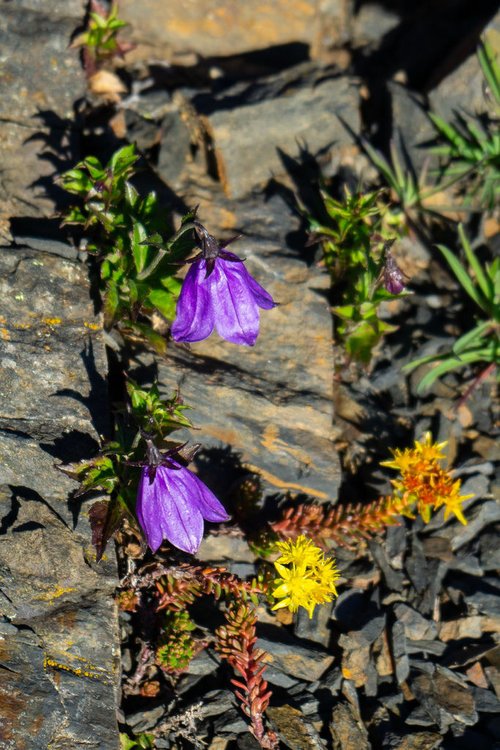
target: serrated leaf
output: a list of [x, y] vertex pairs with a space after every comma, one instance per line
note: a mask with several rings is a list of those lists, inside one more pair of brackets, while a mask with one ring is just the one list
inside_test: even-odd
[[124, 186], [125, 202], [131, 207], [129, 208], [134, 208], [136, 204], [139, 199], [139, 193], [132, 184], [128, 181], [126, 181]]

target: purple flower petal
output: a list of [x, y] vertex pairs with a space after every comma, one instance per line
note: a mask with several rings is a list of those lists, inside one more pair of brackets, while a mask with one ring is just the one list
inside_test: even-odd
[[239, 268], [240, 265], [218, 257], [213, 274], [210, 278], [213, 290], [212, 294], [216, 295], [216, 314], [215, 327], [220, 336], [233, 343], [251, 346], [255, 344], [259, 331], [259, 313], [257, 304], [245, 280], [238, 271], [234, 272], [233, 268]]
[[251, 291], [258, 306], [263, 309], [270, 309], [275, 308], [276, 304], [271, 296], [251, 275], [245, 267], [244, 269], [248, 277], [248, 284]]
[[[242, 261], [234, 254], [226, 252], [226, 256], [232, 256], [235, 261], [240, 260], [239, 264], [231, 261], [226, 266], [226, 270], [230, 272], [233, 276], [240, 276], [242, 282], [246, 284], [250, 290], [254, 299], [258, 306], [264, 309], [272, 309], [276, 304], [269, 293], [259, 284], [249, 272]], [[223, 259], [217, 260], [220, 263]]]
[[197, 476], [190, 472], [190, 478], [191, 486], [197, 490], [197, 505], [204, 519], [208, 521], [215, 522], [227, 521], [230, 518], [225, 509], [215, 496], [204, 484]]
[[156, 477], [153, 483], [149, 482], [148, 468], [144, 467], [142, 470], [138, 488], [136, 508], [136, 512], [139, 523], [144, 532], [149, 547], [155, 552], [161, 544], [163, 537], [160, 524], [155, 520], [161, 516], [161, 510], [160, 499], [158, 491], [159, 486], [156, 481]]
[[383, 273], [385, 289], [391, 294], [396, 295], [400, 294], [405, 288], [406, 284], [405, 275], [400, 269], [391, 253], [386, 251], [385, 265]]
[[[221, 337], [233, 343], [253, 346], [259, 333], [259, 308], [270, 309], [276, 305], [271, 296], [249, 273], [241, 259], [227, 251], [212, 238], [220, 252], [217, 256], [209, 255], [194, 262], [186, 276], [177, 305], [176, 316], [171, 331], [175, 341], [195, 342], [207, 338], [215, 327]], [[207, 268], [211, 271], [207, 277]]]
[[147, 467], [143, 468], [139, 486], [136, 510], [139, 522], [144, 531], [149, 546], [154, 553], [159, 547], [164, 538], [183, 551], [194, 554], [199, 547], [203, 534], [203, 518], [195, 498], [194, 501], [183, 473], [193, 476], [186, 468], [175, 470], [161, 466], [156, 469], [155, 480], [150, 485]]
[[165, 466], [157, 466], [154, 481], [150, 484], [148, 467], [143, 467], [139, 484], [136, 508], [137, 518], [145, 534], [148, 545], [154, 552], [159, 548], [163, 540], [167, 539], [174, 546], [193, 555], [198, 550], [203, 534], [203, 519], [216, 522], [230, 518], [221, 504], [209, 489], [191, 471], [172, 460], [175, 469]]
[[175, 341], [196, 342], [209, 337], [214, 329], [215, 319], [212, 299], [206, 277], [206, 261], [202, 259], [192, 264], [184, 280], [176, 309], [176, 316], [171, 329], [172, 336]]

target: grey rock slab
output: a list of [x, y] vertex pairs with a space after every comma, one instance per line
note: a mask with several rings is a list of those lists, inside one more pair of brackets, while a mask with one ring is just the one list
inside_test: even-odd
[[384, 8], [380, 5], [370, 3], [356, 8], [351, 21], [351, 33], [356, 47], [367, 46], [376, 49], [382, 41], [385, 35], [397, 27], [400, 22], [400, 17], [396, 12]]
[[[333, 372], [331, 316], [325, 294], [329, 286], [329, 278], [318, 269], [307, 266], [287, 244], [286, 236], [296, 225], [282, 199], [277, 196], [266, 203], [260, 198], [240, 204], [227, 204], [233, 212], [233, 227], [249, 234], [231, 247], [239, 256], [245, 258], [248, 269], [279, 303], [278, 307], [261, 313], [261, 329], [255, 347], [238, 346], [222, 340], [215, 333], [208, 339], [188, 347], [172, 344], [164, 358], [157, 360], [159, 386], [166, 395], [179, 388], [184, 401], [194, 407], [189, 415], [198, 430], [194, 436], [204, 449], [230, 450], [246, 468], [260, 475], [265, 491], [303, 493], [324, 502], [335, 500], [340, 478], [339, 460], [333, 442], [332, 378]], [[220, 470], [214, 478], [215, 484], [223, 485], [224, 477]], [[210, 232], [220, 237], [228, 234], [209, 226]], [[145, 354], [137, 362], [146, 365], [152, 361]], [[184, 439], [193, 439], [193, 434], [186, 433]]]
[[391, 99], [392, 114], [396, 135], [394, 140], [400, 162], [403, 166], [408, 161], [417, 176], [421, 174], [424, 169], [435, 169], [439, 166], [436, 157], [432, 155], [428, 148], [424, 148], [422, 145], [435, 139], [435, 131], [429, 118], [426, 113], [425, 103], [422, 97], [395, 81], [392, 81], [387, 85]]
[[488, 615], [493, 616], [500, 614], [500, 585], [497, 577], [489, 576], [485, 576], [479, 579], [474, 576], [455, 574], [452, 575], [447, 583], [447, 588], [451, 598], [457, 600], [463, 599], [470, 613], [474, 614], [478, 612]]
[[[484, 77], [475, 50], [475, 45], [469, 43], [470, 54], [431, 91], [430, 98], [431, 108], [439, 115], [449, 122], [455, 121], [457, 112], [475, 114], [492, 113], [492, 99], [487, 93]], [[484, 38], [492, 44], [498, 53], [497, 42], [497, 37], [500, 30], [500, 13], [497, 13], [486, 28], [484, 32]]]
[[441, 735], [434, 732], [417, 732], [410, 735], [406, 734], [406, 736], [398, 735], [392, 733], [384, 737], [384, 742], [383, 747], [387, 750], [437, 750], [441, 745], [442, 739]]
[[316, 648], [306, 648], [298, 641], [292, 638], [280, 641], [272, 640], [266, 637], [259, 637], [256, 645], [267, 653], [263, 661], [272, 665], [294, 678], [309, 682], [313, 682], [321, 677], [332, 664], [334, 657], [322, 649]]
[[265, 679], [271, 686], [275, 686], [287, 689], [300, 684], [297, 680], [291, 677], [278, 669], [276, 669], [270, 665], [267, 665], [265, 672]]
[[391, 638], [391, 647], [395, 668], [397, 684], [399, 685], [405, 681], [409, 675], [410, 669], [409, 661], [406, 649], [406, 639], [404, 630], [404, 626], [400, 622], [396, 621], [392, 627]]
[[479, 540], [480, 556], [480, 564], [482, 569], [487, 571], [500, 569], [500, 545], [498, 545], [498, 541], [500, 533], [500, 527], [497, 523], [482, 533]]
[[445, 644], [435, 640], [409, 640], [407, 643], [407, 653], [410, 654], [420, 653], [429, 654], [433, 654], [440, 656], [443, 654], [446, 648]]
[[0, 253], [0, 290], [1, 306], [0, 329], [0, 428], [16, 431], [44, 441], [55, 441], [63, 434], [72, 433], [71, 446], [77, 453], [80, 440], [80, 450], [90, 447], [92, 440], [88, 427], [89, 416], [95, 416], [97, 429], [101, 432], [107, 429], [108, 421], [103, 405], [106, 398], [106, 383], [102, 373], [106, 370], [104, 349], [97, 338], [102, 327], [94, 315], [88, 292], [88, 271], [85, 265], [28, 249], [4, 248]]
[[390, 590], [399, 592], [402, 591], [405, 577], [401, 571], [397, 571], [393, 569], [384, 548], [378, 543], [374, 541], [370, 541], [368, 544], [370, 551], [377, 565], [381, 571], [386, 585]]
[[9, 710], [0, 730], [0, 739], [27, 750], [81, 748], [118, 748], [118, 735], [115, 717], [119, 676], [118, 626], [113, 594], [117, 579], [115, 558], [111, 549], [102, 563], [96, 566], [88, 519], [89, 501], [71, 501], [76, 484], [55, 469], [54, 463], [90, 456], [97, 444], [96, 425], [107, 410], [106, 363], [99, 322], [94, 315], [85, 266], [47, 254], [15, 248], [2, 250], [0, 257], [0, 364], [1, 371], [0, 468], [0, 590], [8, 606], [4, 611], [15, 631], [6, 633], [0, 642], [0, 703], [6, 700]]
[[500, 701], [494, 693], [490, 690], [473, 686], [472, 688], [472, 692], [477, 712], [494, 713], [500, 716]]
[[139, 5], [131, 0], [123, 0], [120, 6], [120, 17], [129, 22], [131, 26], [126, 32], [138, 46], [129, 56], [129, 60], [142, 60], [150, 58], [170, 60], [178, 53], [190, 52], [205, 57], [235, 55], [297, 41], [312, 42], [317, 32], [317, 0], [271, 0], [265, 4], [249, 3], [244, 0], [188, 0], [182, 3], [165, 3], [161, 0], [145, 0]]
[[298, 610], [294, 627], [294, 632], [297, 637], [307, 640], [313, 641], [327, 648], [333, 634], [329, 625], [333, 603], [316, 607], [311, 618], [303, 607]]
[[238, 106], [227, 107], [214, 101], [209, 114], [200, 113], [212, 143], [219, 174], [227, 195], [231, 198], [242, 198], [256, 188], [264, 186], [271, 178], [287, 173], [282, 156], [297, 158], [304, 149], [315, 156], [334, 148], [337, 154], [343, 148], [352, 149], [352, 138], [339, 118], [345, 121], [354, 132], [360, 131], [359, 97], [356, 84], [347, 77], [325, 79], [316, 83], [308, 81], [283, 95], [271, 97], [262, 96], [260, 100], [249, 103], [246, 99]]
[[472, 512], [467, 515], [467, 526], [461, 526], [451, 538], [451, 546], [454, 551], [463, 546], [476, 537], [480, 531], [491, 524], [500, 520], [500, 503], [492, 500], [480, 504], [473, 508]]
[[12, 236], [9, 220], [13, 217], [50, 217], [55, 211], [54, 197], [47, 192], [46, 187], [52, 184], [55, 172], [54, 159], [60, 160], [74, 135], [70, 122], [73, 118], [75, 100], [83, 96], [86, 85], [77, 50], [68, 49], [72, 36], [83, 20], [85, 2], [81, 0], [70, 0], [64, 3], [21, 0], [14, 3], [3, 0], [0, 4], [0, 79], [2, 94], [0, 101], [0, 162], [2, 166], [0, 185], [0, 238], [10, 241]]

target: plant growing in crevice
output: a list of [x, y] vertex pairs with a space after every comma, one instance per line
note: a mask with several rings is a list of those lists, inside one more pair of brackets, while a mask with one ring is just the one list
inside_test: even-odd
[[87, 235], [85, 249], [97, 258], [103, 296], [104, 318], [106, 329], [116, 325], [123, 334], [146, 339], [158, 352], [163, 352], [166, 346], [164, 332], [168, 323], [173, 320], [181, 282], [177, 277], [179, 266], [194, 246], [192, 222], [194, 211], [183, 217], [180, 229], [165, 242], [161, 237], [170, 233], [168, 224], [154, 191], [142, 198], [131, 183], [138, 157], [134, 145], [127, 145], [117, 151], [105, 166], [95, 157], [89, 156], [61, 176], [61, 183], [65, 190], [82, 198], [82, 205], [70, 209], [64, 218], [64, 224], [80, 225]]
[[90, 0], [90, 11], [86, 30], [77, 36], [72, 43], [71, 47], [82, 47], [83, 63], [86, 74], [90, 77], [104, 65], [108, 63], [116, 56], [122, 57], [134, 47], [130, 44], [122, 42], [118, 38], [119, 32], [129, 24], [118, 17], [118, 4], [113, 4], [108, 12], [104, 6], [97, 0]]
[[[92, 531], [92, 542], [95, 548], [97, 560], [102, 557], [108, 540], [115, 534], [125, 520], [130, 524], [132, 529], [138, 529], [136, 507], [139, 482], [140, 477], [136, 467], [144, 465], [149, 443], [155, 443], [164, 446], [171, 433], [180, 428], [191, 428], [191, 424], [184, 414], [187, 407], [177, 392], [168, 400], [162, 400], [156, 384], [150, 389], [139, 388], [130, 378], [127, 384], [129, 404], [117, 410], [116, 433], [114, 439], [104, 444], [98, 455], [75, 464], [57, 467], [80, 483], [77, 495], [98, 491], [109, 496], [109, 500], [97, 500], [88, 511]], [[187, 463], [192, 459], [193, 450], [184, 445], [170, 446], [170, 452], [176, 456], [178, 462]]]
[[[250, 721], [250, 730], [265, 750], [274, 750], [277, 746], [277, 737], [265, 726], [265, 712], [272, 694], [263, 676], [269, 656], [262, 650], [256, 647], [257, 607], [262, 600], [274, 609], [286, 607], [290, 612], [296, 612], [300, 605], [312, 615], [315, 606], [332, 600], [337, 594], [335, 586], [338, 575], [333, 559], [325, 559], [324, 553], [305, 538], [297, 541], [279, 543], [275, 549], [281, 554], [274, 564], [274, 574], [269, 566], [254, 579], [247, 581], [221, 567], [213, 567], [194, 562], [177, 562], [163, 558], [149, 563], [123, 580], [119, 600], [128, 606], [131, 601], [135, 603], [134, 609], [140, 616], [144, 606], [152, 607], [159, 625], [153, 629], [157, 642], [145, 643], [143, 647], [145, 658], [141, 660], [136, 673], [128, 679], [132, 684], [131, 692], [141, 691], [140, 681], [152, 679], [142, 664], [151, 665], [151, 653], [159, 670], [174, 677], [186, 670], [192, 657], [202, 648], [211, 647], [233, 667], [238, 677], [232, 681], [243, 712]], [[226, 623], [209, 634], [205, 624], [203, 637], [197, 636], [198, 625], [190, 606], [207, 596], [220, 603]], [[311, 584], [305, 588], [301, 577], [305, 577]]]
[[[180, 229], [168, 239], [163, 238], [171, 233], [154, 192], [142, 198], [131, 183], [138, 156], [133, 145], [128, 145], [116, 152], [105, 167], [96, 157], [90, 156], [62, 175], [61, 184], [69, 192], [79, 196], [84, 205], [69, 209], [64, 219], [65, 224], [81, 225], [88, 235], [85, 249], [96, 256], [99, 264], [105, 323], [106, 328], [117, 327], [125, 335], [147, 340], [159, 353], [164, 353], [166, 346], [165, 334], [170, 327], [175, 342], [196, 342], [208, 338], [215, 328], [224, 339], [236, 344], [254, 346], [259, 332], [259, 309], [273, 309], [276, 304], [269, 293], [250, 275], [242, 259], [225, 249], [231, 240], [220, 242], [210, 234], [197, 218], [196, 208], [182, 218]], [[183, 282], [176, 276], [180, 266], [186, 264], [190, 267]], [[187, 257], [195, 247], [198, 251], [194, 257]]]
[[[391, 142], [389, 159], [373, 147], [367, 139], [355, 137], [390, 189], [392, 202], [399, 203], [409, 224], [421, 224], [424, 217], [443, 218], [435, 204], [435, 198], [455, 185], [461, 198], [461, 209], [465, 206], [470, 210], [493, 210], [497, 204], [500, 188], [500, 136], [498, 130], [500, 99], [500, 68], [492, 46], [485, 41], [478, 46], [478, 57], [492, 104], [492, 111], [474, 115], [456, 113], [455, 122], [451, 123], [430, 110], [427, 114], [435, 130], [437, 142], [424, 144], [429, 148], [429, 152], [441, 160], [440, 168], [433, 171], [431, 184], [427, 184], [427, 168], [418, 177], [401, 142], [405, 163], [399, 157], [395, 145]], [[444, 205], [441, 210], [445, 213], [454, 207]]]
[[367, 504], [357, 503], [342, 504], [332, 507], [310, 503], [299, 503], [287, 509], [280, 520], [271, 524], [272, 530], [284, 539], [294, 539], [303, 535], [324, 547], [330, 544], [355, 549], [360, 543], [384, 532], [388, 526], [397, 525], [401, 516], [414, 518], [416, 511], [427, 524], [432, 512], [444, 507], [445, 519], [453, 513], [461, 523], [466, 523], [462, 508], [463, 502], [473, 496], [460, 494], [461, 482], [454, 479], [451, 472], [441, 466], [444, 459], [443, 449], [447, 443], [434, 443], [429, 432], [422, 441], [416, 441], [413, 448], [393, 450], [393, 459], [381, 464], [399, 471], [398, 479], [391, 480], [394, 489], [392, 494]]
[[240, 604], [232, 603], [225, 611], [226, 624], [216, 630], [217, 642], [216, 647], [221, 656], [227, 660], [239, 677], [231, 680], [236, 689], [235, 694], [241, 704], [242, 709], [250, 721], [250, 731], [264, 750], [277, 750], [279, 743], [275, 733], [265, 728], [264, 714], [272, 695], [263, 676], [266, 667], [265, 660], [267, 655], [262, 649], [256, 648], [257, 637], [256, 632], [257, 617], [254, 608], [247, 603]]
[[185, 670], [196, 653], [196, 643], [191, 633], [197, 627], [186, 611], [169, 611], [164, 617], [161, 630], [160, 642], [156, 650], [156, 660], [167, 673], [175, 674]]
[[[265, 594], [266, 586], [263, 580], [246, 582], [222, 568], [209, 567], [194, 563], [184, 563], [168, 565], [159, 562], [148, 565], [145, 577], [138, 573], [123, 582], [123, 591], [149, 601], [153, 592], [153, 606], [160, 624], [158, 642], [149, 648], [154, 648], [156, 663], [161, 670], [170, 675], [175, 676], [185, 671], [194, 655], [211, 642], [215, 648], [241, 675], [241, 680], [233, 682], [238, 689], [236, 694], [242, 703], [242, 709], [250, 721], [250, 729], [263, 748], [270, 750], [277, 746], [273, 734], [265, 729], [263, 716], [271, 695], [262, 676], [265, 666], [263, 662], [264, 652], [255, 648], [256, 607], [259, 595]], [[213, 635], [199, 639], [194, 632], [198, 628], [188, 609], [197, 599], [208, 597], [226, 602], [225, 616], [227, 624], [215, 631]]]
[[459, 225], [459, 236], [468, 266], [463, 265], [454, 253], [445, 246], [437, 245], [463, 290], [476, 305], [483, 319], [456, 340], [450, 352], [418, 358], [404, 367], [404, 371], [409, 372], [422, 365], [434, 365], [420, 380], [418, 388], [419, 392], [424, 392], [431, 387], [436, 380], [448, 372], [456, 371], [465, 367], [482, 367], [475, 382], [479, 382], [497, 369], [500, 363], [500, 257], [495, 258], [491, 263], [482, 263], [472, 248], [463, 226]]
[[348, 359], [366, 365], [370, 363], [374, 349], [385, 335], [397, 328], [380, 317], [380, 307], [382, 302], [405, 296], [406, 279], [393, 257], [391, 247], [396, 239], [390, 216], [390, 207], [385, 203], [382, 191], [352, 194], [346, 187], [344, 199], [340, 201], [333, 198], [324, 190], [322, 196], [328, 220], [320, 222], [311, 215], [307, 215], [311, 234], [309, 244], [321, 241], [324, 263], [332, 277], [334, 304], [332, 311], [339, 320], [335, 327], [336, 337], [344, 348]]
[[488, 42], [484, 41], [478, 47], [478, 58], [484, 77], [484, 84], [488, 87], [492, 112], [484, 112], [474, 116], [459, 112], [455, 113], [455, 122], [449, 122], [431, 111], [428, 115], [435, 129], [438, 141], [437, 145], [431, 147], [431, 152], [437, 155], [442, 161], [441, 167], [437, 174], [438, 182], [444, 180], [460, 183], [460, 191], [466, 206], [474, 210], [492, 210], [497, 206], [500, 195], [500, 137], [499, 128], [500, 106], [500, 67], [493, 48]]

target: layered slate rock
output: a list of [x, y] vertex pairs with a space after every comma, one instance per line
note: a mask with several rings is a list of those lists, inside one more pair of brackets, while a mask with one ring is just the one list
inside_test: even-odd
[[214, 150], [218, 173], [227, 194], [230, 198], [238, 199], [263, 186], [272, 178], [286, 173], [286, 160], [295, 159], [306, 152], [314, 157], [323, 156], [334, 151], [337, 159], [352, 151], [352, 137], [348, 129], [359, 133], [360, 125], [358, 86], [351, 78], [336, 75], [332, 69], [303, 65], [253, 85], [244, 91], [229, 89], [221, 96], [212, 99], [208, 98], [198, 107]]
[[130, 34], [132, 39], [138, 46], [129, 59], [161, 58], [168, 59], [177, 53], [194, 52], [206, 57], [234, 55], [297, 41], [312, 42], [318, 30], [318, 0], [271, 0], [267, 3], [239, 0], [192, 0], [181, 3], [166, 3], [161, 0], [146, 0], [140, 4], [127, 0], [120, 4], [120, 16], [131, 24]]
[[53, 185], [53, 176], [65, 166], [69, 149], [76, 135], [72, 124], [75, 102], [84, 95], [86, 85], [76, 50], [68, 49], [73, 33], [82, 23], [85, 3], [81, 0], [69, 0], [63, 3], [37, 0], [0, 0], [0, 47], [2, 51], [0, 62], [0, 121], [1, 125], [0, 152], [1, 175], [0, 184], [0, 242], [10, 242], [15, 232], [11, 220], [31, 217], [46, 218], [52, 216], [62, 192]]
[[117, 620], [112, 594], [117, 581], [114, 555], [96, 566], [87, 514], [88, 503], [72, 499], [75, 483], [57, 470], [53, 464], [81, 459], [96, 449], [97, 433], [93, 423], [104, 427], [106, 410], [105, 355], [89, 295], [86, 269], [79, 264], [25, 248], [2, 248], [0, 254], [0, 393], [0, 589], [3, 620], [0, 624], [0, 699], [3, 717], [0, 736], [6, 747], [41, 748], [113, 748], [118, 746], [115, 712], [119, 670], [117, 659]]
[[113, 597], [117, 576], [114, 555], [96, 566], [87, 514], [89, 503], [72, 497], [77, 485], [54, 467], [91, 456], [97, 448], [98, 433], [107, 430], [106, 357], [90, 294], [87, 267], [59, 256], [75, 256], [73, 248], [65, 243], [52, 216], [61, 203], [52, 176], [78, 157], [71, 145], [77, 134], [72, 120], [75, 102], [85, 91], [85, 81], [76, 52], [67, 49], [72, 35], [82, 21], [85, 5], [79, 0], [63, 3], [22, 0], [16, 3], [0, 1], [1, 85], [0, 128], [0, 382], [0, 747], [39, 750], [119, 748], [116, 716], [119, 670], [117, 620]]
[[[332, 381], [333, 377], [332, 322], [327, 297], [329, 285], [328, 275], [305, 261], [289, 243], [289, 235], [299, 225], [282, 198], [276, 194], [266, 203], [262, 195], [238, 204], [219, 198], [219, 218], [225, 217], [226, 228], [215, 226], [217, 215], [208, 205], [200, 207], [200, 218], [215, 235], [229, 237], [237, 228], [244, 236], [230, 247], [245, 260], [248, 269], [280, 305], [269, 311], [261, 311], [261, 331], [255, 347], [238, 346], [222, 340], [215, 333], [207, 340], [190, 346], [171, 344], [165, 357], [156, 362], [159, 382], [166, 395], [178, 388], [186, 402], [195, 408], [188, 414], [199, 430], [184, 437], [201, 443], [210, 461], [199, 460], [199, 465], [214, 476], [206, 477], [219, 492], [227, 488], [224, 465], [231, 458], [260, 475], [267, 493], [286, 492], [305, 494], [321, 501], [336, 501], [340, 473], [338, 457], [332, 439]], [[199, 195], [190, 199], [193, 205], [201, 200]], [[141, 362], [145, 365], [150, 359], [143, 355]]]

